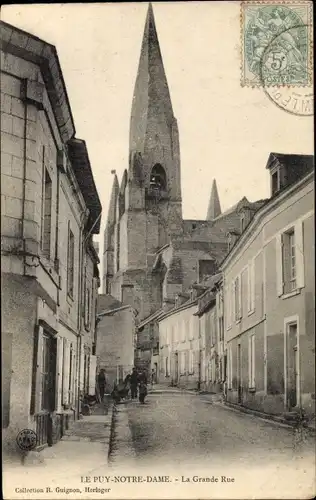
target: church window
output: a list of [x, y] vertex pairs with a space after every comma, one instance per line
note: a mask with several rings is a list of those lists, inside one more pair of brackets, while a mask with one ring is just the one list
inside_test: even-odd
[[167, 182], [166, 175], [165, 171], [161, 164], [155, 164], [151, 172], [150, 177], [150, 188], [153, 189], [165, 191], [167, 186]]

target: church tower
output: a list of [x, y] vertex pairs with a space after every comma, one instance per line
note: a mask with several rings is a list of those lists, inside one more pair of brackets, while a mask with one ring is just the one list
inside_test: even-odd
[[114, 182], [105, 239], [108, 253], [103, 260], [108, 264], [104, 274], [104, 290], [113, 295], [124, 303], [133, 305], [138, 311], [140, 320], [155, 312], [161, 305], [156, 277], [152, 271], [157, 251], [172, 240], [181, 237], [183, 229], [180, 169], [179, 134], [176, 119], [174, 115], [155, 24], [151, 3], [148, 9], [142, 43], [138, 69], [133, 97], [130, 125], [129, 152], [129, 168], [124, 172], [120, 187]]

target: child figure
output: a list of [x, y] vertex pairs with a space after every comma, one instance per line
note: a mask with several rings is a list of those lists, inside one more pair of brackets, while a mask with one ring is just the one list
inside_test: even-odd
[[147, 395], [147, 387], [144, 381], [141, 381], [139, 385], [139, 402], [143, 404], [144, 404], [146, 395]]

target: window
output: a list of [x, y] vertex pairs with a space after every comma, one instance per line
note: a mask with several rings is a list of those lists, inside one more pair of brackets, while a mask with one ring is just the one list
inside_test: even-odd
[[252, 259], [249, 264], [248, 269], [248, 288], [247, 292], [248, 304], [248, 312], [250, 313], [254, 311], [255, 309], [255, 259]]
[[224, 323], [223, 319], [224, 320], [222, 316], [220, 316], [218, 320], [219, 328], [219, 341], [223, 341], [224, 339]]
[[245, 218], [244, 214], [241, 214], [240, 220], [241, 224], [241, 232], [243, 232], [245, 228]]
[[303, 242], [303, 226], [301, 221], [291, 228], [282, 234], [277, 236], [276, 249], [276, 256], [278, 288], [278, 295], [288, 294], [304, 286], [304, 265]]
[[48, 258], [50, 258], [51, 252], [51, 218], [52, 208], [51, 210], [52, 202], [52, 182], [49, 174], [46, 167], [44, 171], [43, 187], [42, 210], [42, 229], [41, 248], [44, 254]]
[[232, 324], [233, 308], [234, 299], [232, 295], [232, 290], [233, 284], [227, 285], [226, 292], [225, 302], [226, 306], [226, 326], [227, 330], [231, 328]]
[[67, 292], [69, 296], [73, 298], [74, 292], [74, 235], [70, 229], [69, 225], [68, 227], [68, 249], [67, 270]]
[[235, 321], [239, 321], [240, 320], [242, 316], [241, 297], [241, 277], [239, 276], [235, 279], [234, 286], [234, 303]]
[[188, 339], [191, 340], [195, 339], [194, 338], [194, 326], [195, 326], [194, 322], [194, 318], [192, 315], [189, 319], [188, 323], [187, 321], [189, 332]]
[[255, 387], [255, 336], [254, 334], [249, 337], [248, 359], [249, 377], [249, 389], [254, 389]]
[[228, 345], [227, 354], [227, 385], [228, 389], [232, 389], [232, 349], [231, 345]]
[[279, 176], [279, 172], [277, 169], [271, 176], [271, 189], [272, 195], [276, 194], [279, 190], [280, 189]]
[[295, 235], [294, 231], [292, 231], [288, 234], [289, 256], [290, 260], [289, 267], [290, 274], [289, 278], [290, 284], [290, 290], [292, 290], [296, 289], [296, 273], [295, 244]]

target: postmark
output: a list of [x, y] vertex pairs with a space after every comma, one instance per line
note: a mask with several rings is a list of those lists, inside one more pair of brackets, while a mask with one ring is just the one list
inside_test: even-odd
[[[260, 79], [263, 90], [268, 98], [277, 106], [288, 113], [300, 116], [308, 116], [313, 115], [314, 105], [314, 94], [312, 85], [304, 86], [282, 85], [277, 86], [275, 85], [270, 85], [271, 81], [270, 80], [269, 72], [266, 71], [266, 62], [269, 58], [271, 53], [271, 48], [268, 44], [263, 54], [260, 64]], [[282, 63], [282, 59], [275, 64], [278, 68]], [[289, 28], [289, 33], [292, 31]]]
[[30, 451], [34, 449], [35, 449], [37, 441], [37, 436], [35, 432], [31, 429], [22, 429], [18, 434], [16, 440], [18, 446], [21, 450], [26, 451]]
[[250, 1], [241, 3], [241, 86], [264, 87], [284, 86], [303, 87], [312, 84], [313, 49], [312, 36], [312, 2], [304, 1]]

